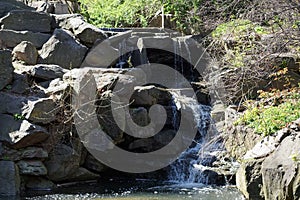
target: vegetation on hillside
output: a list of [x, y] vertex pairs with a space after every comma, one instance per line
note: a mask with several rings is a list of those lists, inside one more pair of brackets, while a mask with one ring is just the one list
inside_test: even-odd
[[295, 88], [287, 90], [279, 91], [280, 90], [269, 92], [260, 91], [260, 101], [257, 102], [252, 100], [247, 102], [248, 109], [244, 112], [244, 114], [234, 123], [239, 124], [244, 124], [254, 128], [255, 132], [261, 134], [265, 135], [269, 135], [274, 133], [279, 130], [288, 125], [293, 121], [300, 118], [300, 88]]

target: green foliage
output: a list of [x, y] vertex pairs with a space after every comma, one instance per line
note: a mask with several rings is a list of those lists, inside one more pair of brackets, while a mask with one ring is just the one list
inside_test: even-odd
[[222, 61], [224, 65], [234, 68], [244, 67], [246, 62], [245, 59], [246, 56], [256, 54], [257, 49], [258, 51], [257, 42], [258, 38], [263, 34], [267, 34], [269, 31], [261, 26], [257, 25], [249, 20], [241, 19], [231, 19], [229, 22], [223, 23], [217, 26], [215, 30], [211, 34], [212, 41], [215, 45], [213, 46], [218, 46], [220, 48], [220, 52], [225, 52], [222, 56]]
[[142, 0], [144, 1], [136, 0], [113, 0], [109, 1], [99, 0], [79, 0], [82, 10], [81, 14], [91, 23], [99, 27], [147, 27], [150, 23], [154, 16], [160, 12], [163, 5], [165, 14], [171, 14], [171, 21], [175, 21], [177, 30], [184, 31], [190, 30], [195, 31], [195, 29], [199, 29], [199, 23], [201, 23], [201, 20], [197, 14], [197, 10], [202, 2], [202, 0], [180, 0], [176, 1], [170, 0]]
[[21, 114], [16, 113], [16, 114], [13, 115], [14, 119], [17, 120], [23, 120], [26, 118]]
[[[272, 134], [281, 129], [287, 125], [291, 122], [299, 118], [300, 118], [300, 95], [298, 90], [293, 91], [285, 93], [285, 92], [268, 93], [262, 92], [260, 96], [267, 101], [261, 101], [259, 105], [250, 104], [249, 108], [245, 111], [243, 115], [235, 122], [235, 125], [240, 124], [244, 124], [250, 127], [254, 128], [255, 132], [261, 134], [268, 135]], [[275, 96], [281, 94], [281, 96], [277, 98]], [[282, 102], [279, 102], [280, 98]]]
[[296, 153], [291, 155], [290, 154], [290, 158], [295, 162], [300, 162], [300, 159], [297, 157], [299, 157], [298, 153]]
[[204, 0], [176, 0], [178, 1], [170, 0], [164, 0], [163, 3], [165, 13], [173, 15], [172, 16], [172, 20], [176, 22], [176, 25], [177, 29], [183, 32], [197, 32], [200, 27], [201, 22], [201, 18], [199, 17], [198, 10], [201, 5], [203, 1]]
[[10, 90], [12, 89], [12, 85], [7, 85], [5, 88], [5, 89]]
[[147, 26], [147, 24], [151, 17], [153, 17], [160, 7], [160, 2], [157, 0], [145, 0], [141, 1], [137, 0], [113, 0], [109, 1], [97, 0], [79, 0], [82, 6], [82, 13], [86, 18], [89, 22], [99, 27], [126, 27], [139, 26], [143, 27]]
[[239, 19], [234, 19], [230, 21], [219, 25], [212, 33], [212, 37], [217, 38], [224, 37], [233, 37], [234, 39], [238, 39], [246, 35], [250, 35], [250, 33], [262, 34], [269, 33], [261, 26], [255, 25], [254, 23], [249, 20]]

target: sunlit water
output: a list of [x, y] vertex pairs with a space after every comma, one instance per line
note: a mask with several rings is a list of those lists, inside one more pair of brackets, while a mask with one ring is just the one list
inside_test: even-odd
[[111, 182], [101, 186], [101, 183], [93, 184], [88, 184], [60, 189], [52, 194], [42, 194], [38, 195], [36, 194], [23, 198], [30, 200], [91, 200], [89, 199], [98, 200], [102, 199], [105, 200], [180, 200], [184, 199], [195, 200], [245, 200], [236, 188], [230, 186], [220, 187], [207, 186], [200, 184], [170, 184], [158, 186], [152, 186], [156, 184], [150, 180], [146, 181], [137, 180], [136, 182], [118, 183]]

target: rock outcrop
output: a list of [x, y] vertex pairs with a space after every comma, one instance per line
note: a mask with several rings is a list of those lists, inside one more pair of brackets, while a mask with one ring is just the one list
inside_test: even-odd
[[48, 14], [41, 12], [32, 11], [28, 10], [12, 10], [12, 11], [7, 14], [7, 15], [0, 19], [0, 24], [2, 24], [2, 28], [5, 29], [9, 29], [19, 31], [29, 31], [36, 32], [49, 33], [51, 30], [52, 17]]
[[83, 60], [87, 51], [87, 48], [79, 43], [66, 31], [62, 29], [56, 29], [54, 32], [53, 36], [45, 43], [39, 53], [40, 56], [39, 63], [51, 64], [55, 64], [59, 65], [64, 68], [69, 69], [76, 68], [80, 67]]
[[300, 183], [299, 176], [299, 155], [300, 151], [299, 146], [300, 142], [299, 138], [300, 132], [300, 118], [287, 128], [284, 129], [271, 136], [268, 136], [257, 142], [255, 146], [251, 149], [242, 157], [240, 157], [241, 161], [241, 165], [236, 175], [237, 177], [237, 186], [245, 196], [248, 199], [263, 199], [267, 200], [278, 199], [299, 199], [299, 187]]
[[[181, 60], [171, 53], [177, 45], [184, 45], [190, 42], [190, 37], [179, 37], [175, 34], [162, 33], [160, 29], [150, 29], [148, 33], [138, 30], [125, 32], [107, 39], [107, 35], [96, 27], [85, 22], [81, 15], [63, 15], [51, 14], [4, 3], [0, 1], [0, 71], [0, 180], [0, 195], [15, 195], [26, 189], [53, 189], [55, 184], [77, 181], [98, 180], [103, 173], [112, 169], [96, 159], [93, 154], [88, 153], [87, 148], [101, 150], [117, 145], [126, 150], [138, 153], [143, 153], [157, 150], [169, 144], [176, 135], [182, 113], [187, 112], [192, 115], [181, 120], [189, 127], [194, 127], [193, 105], [198, 105], [197, 98], [204, 104], [209, 105], [209, 96], [207, 88], [199, 73], [194, 73], [191, 65], [192, 59]], [[180, 85], [174, 83], [174, 74], [151, 74], [150, 63], [156, 60], [168, 65], [173, 71], [180, 72], [179, 61], [188, 71], [182, 76], [175, 76]], [[91, 131], [88, 126], [83, 135], [75, 122], [76, 117], [85, 119], [90, 114], [96, 118], [98, 123]], [[146, 50], [154, 45], [166, 47], [170, 52]], [[99, 132], [106, 132], [106, 137], [112, 142], [108, 143], [99, 137]], [[48, 4], [37, 9], [51, 12]], [[170, 85], [165, 85], [154, 81], [160, 78]], [[194, 44], [192, 53], [202, 49]], [[166, 151], [163, 156], [172, 155], [173, 151]], [[157, 130], [153, 127], [146, 127], [157, 122]], [[92, 105], [93, 109], [85, 110], [86, 105]], [[83, 120], [84, 125], [91, 125], [88, 120]], [[166, 116], [166, 120], [157, 120], [162, 116]], [[179, 149], [185, 144], [181, 144], [173, 148]], [[141, 64], [146, 64], [143, 68], [137, 67]], [[129, 130], [137, 135], [127, 134]], [[149, 138], [153, 132], [158, 134]], [[75, 96], [83, 93], [79, 99]], [[184, 143], [187, 138], [181, 137]], [[123, 107], [128, 107], [125, 113]], [[191, 87], [182, 89], [183, 86]], [[116, 103], [122, 103], [115, 107]], [[187, 51], [185, 57], [189, 56]]]

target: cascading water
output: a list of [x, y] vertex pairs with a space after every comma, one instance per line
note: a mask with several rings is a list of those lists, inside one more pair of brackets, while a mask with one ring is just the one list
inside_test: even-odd
[[199, 153], [201, 149], [206, 142], [205, 137], [207, 136], [207, 132], [210, 120], [210, 106], [202, 105], [195, 101], [190, 101], [184, 106], [189, 106], [193, 111], [194, 118], [197, 125], [200, 136], [198, 141], [194, 141], [194, 143], [191, 147], [181, 154], [179, 158], [171, 165], [171, 169], [169, 173], [169, 181], [177, 183], [205, 183], [201, 176], [201, 170], [197, 169], [198, 168], [194, 167], [200, 163], [199, 157]]
[[[203, 183], [205, 184], [209, 182], [207, 179], [208, 177], [203, 174], [205, 168], [202, 164], [206, 161], [202, 160], [205, 159], [209, 162], [209, 158], [205, 157], [206, 153], [221, 149], [219, 142], [210, 143], [215, 136], [214, 134], [218, 131], [208, 131], [212, 126], [212, 120], [210, 115], [211, 107], [205, 105], [199, 104], [197, 100], [186, 97], [178, 96], [174, 98], [176, 98], [183, 99], [185, 106], [189, 107], [193, 112], [194, 119], [196, 123], [198, 131], [198, 135], [191, 146], [191, 147], [181, 154], [177, 160], [170, 166], [169, 177], [168, 177], [170, 182], [181, 183]], [[186, 53], [190, 63], [191, 63], [191, 53], [189, 47], [184, 38], [174, 38], [174, 50], [175, 54], [174, 59], [174, 68], [182, 74], [184, 74], [184, 68], [188, 68], [185, 70], [190, 70], [190, 79], [194, 80], [194, 76], [193, 67], [184, 64], [189, 64], [183, 62], [182, 54]], [[173, 118], [177, 120], [177, 116], [178, 109], [176, 106], [172, 106], [173, 112]], [[180, 83], [176, 83], [176, 87], [180, 87]], [[175, 81], [179, 80], [175, 75]]]
[[[213, 151], [219, 148], [218, 143], [209, 143], [214, 136], [210, 135], [215, 133], [215, 131], [209, 131], [210, 126], [211, 128], [210, 106], [199, 104], [198, 101], [189, 97], [178, 96], [173, 98], [183, 99], [185, 106], [189, 107], [193, 112], [194, 119], [196, 123], [198, 131], [198, 135], [189, 149], [182, 153], [179, 157], [170, 167], [168, 179], [170, 182], [181, 183], [208, 183], [207, 176], [203, 175], [204, 168], [203, 163], [207, 152]], [[191, 53], [189, 49], [189, 45], [184, 37], [173, 38], [174, 61], [173, 66], [177, 73], [174, 73], [174, 88], [168, 88], [171, 90], [181, 90], [182, 83], [180, 81], [181, 79], [178, 75], [178, 73], [182, 75], [189, 74], [186, 78], [192, 81], [197, 77], [194, 73], [193, 66], [190, 65], [192, 59]], [[126, 46], [127, 43], [123, 40], [119, 45], [119, 51], [120, 55], [119, 59], [118, 67], [122, 67], [128, 58], [123, 55], [126, 49], [131, 47]], [[179, 115], [178, 107], [174, 102], [171, 106], [172, 112], [172, 123], [174, 130], [177, 130], [180, 122], [178, 121]], [[137, 63], [144, 64], [149, 63], [147, 55], [146, 49], [140, 49], [140, 61]], [[186, 54], [187, 60], [184, 61], [182, 54]]]

